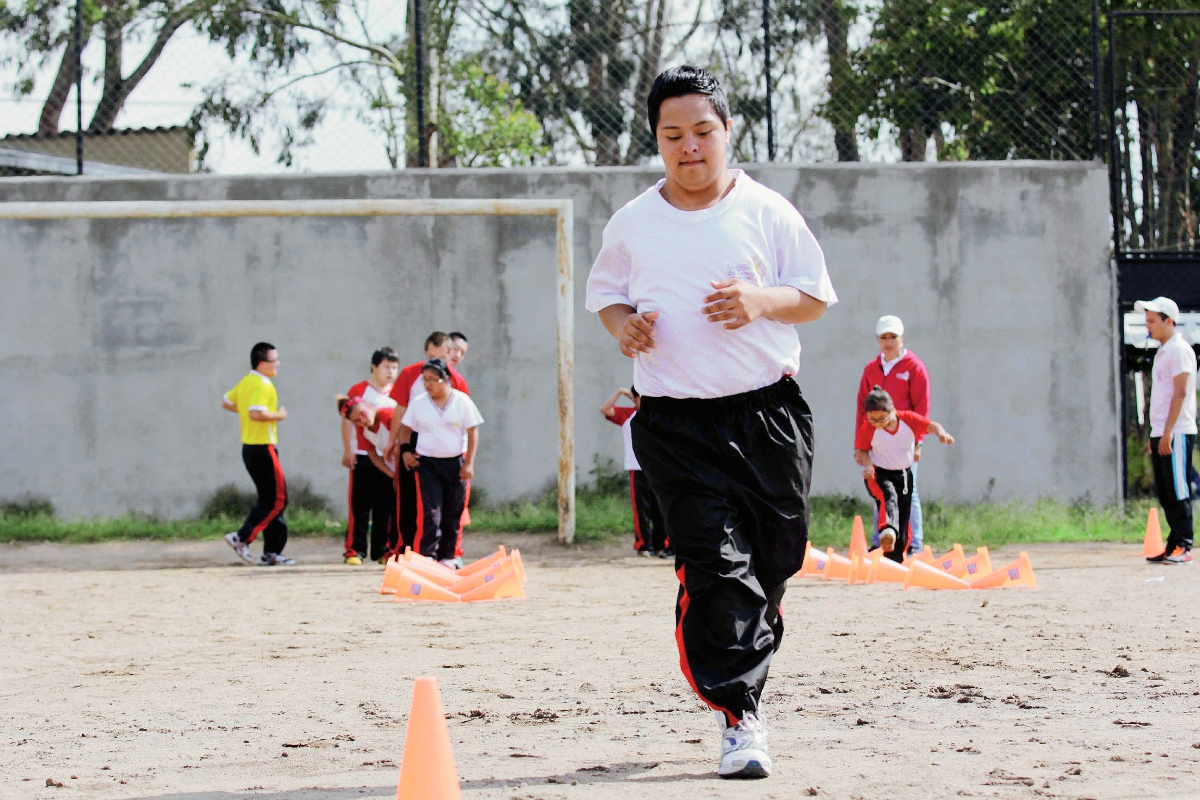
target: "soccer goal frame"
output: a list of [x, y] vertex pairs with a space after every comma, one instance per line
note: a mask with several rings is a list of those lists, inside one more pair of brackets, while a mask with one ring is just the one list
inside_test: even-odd
[[557, 253], [556, 276], [558, 419], [558, 540], [566, 545], [573, 541], [575, 529], [574, 375], [574, 325], [573, 200], [499, 199], [392, 199], [360, 200], [334, 199], [326, 200], [29, 202], [0, 203], [0, 220], [186, 219], [279, 217], [277, 218], [419, 216], [555, 216]]

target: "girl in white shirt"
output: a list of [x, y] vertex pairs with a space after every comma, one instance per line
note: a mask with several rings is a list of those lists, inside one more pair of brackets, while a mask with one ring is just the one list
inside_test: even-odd
[[915, 460], [915, 451], [918, 434], [933, 433], [944, 444], [954, 444], [954, 438], [940, 424], [911, 411], [897, 411], [890, 395], [877, 384], [864, 399], [864, 419], [855, 438], [855, 460], [863, 469], [863, 475], [869, 492], [876, 503], [879, 546], [890, 559], [899, 562], [903, 560], [908, 544], [913, 481], [911, 469]]

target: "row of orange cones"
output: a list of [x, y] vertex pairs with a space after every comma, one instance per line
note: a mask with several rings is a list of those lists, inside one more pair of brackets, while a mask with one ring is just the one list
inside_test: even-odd
[[456, 570], [446, 567], [434, 560], [406, 548], [402, 555], [395, 556], [387, 561], [380, 593], [394, 595], [393, 602], [412, 601], [457, 602], [510, 599], [524, 600], [526, 596], [523, 586], [527, 579], [519, 550], [515, 549], [509, 553], [501, 545], [497, 552]]
[[796, 577], [820, 577], [826, 580], [846, 580], [850, 585], [881, 582], [902, 584], [904, 589], [919, 587], [934, 589], [1036, 588], [1036, 582], [1027, 553], [1021, 550], [1018, 559], [996, 570], [992, 570], [987, 547], [980, 547], [973, 556], [968, 557], [959, 543], [943, 556], [935, 558], [930, 547], [898, 563], [886, 557], [880, 548], [868, 552], [861, 517], [856, 516], [853, 523], [849, 556], [840, 556], [831, 547], [823, 554], [807, 546], [803, 565]]

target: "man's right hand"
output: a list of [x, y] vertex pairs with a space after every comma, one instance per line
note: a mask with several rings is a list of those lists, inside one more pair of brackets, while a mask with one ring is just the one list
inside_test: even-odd
[[636, 312], [628, 315], [621, 327], [618, 340], [622, 354], [630, 358], [635, 358], [638, 352], [648, 352], [656, 347], [655, 340], [654, 324], [659, 315], [658, 310], [644, 313]]
[[287, 411], [285, 407], [280, 406], [276, 414], [277, 421], [281, 421], [287, 418]]
[[342, 466], [346, 468], [353, 468], [355, 465], [355, 459], [353, 453], [344, 453], [342, 459]]

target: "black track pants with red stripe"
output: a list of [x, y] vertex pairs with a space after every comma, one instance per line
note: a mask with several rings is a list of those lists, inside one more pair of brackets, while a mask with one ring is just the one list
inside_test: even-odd
[[910, 520], [913, 485], [911, 469], [893, 470], [875, 467], [876, 478], [865, 480], [868, 491], [876, 502], [877, 531], [889, 529], [896, 535], [894, 549], [885, 555], [896, 562], [902, 562], [907, 551], [910, 534]]
[[418, 502], [416, 544], [413, 549], [423, 555], [440, 561], [454, 558], [466, 496], [467, 484], [460, 476], [464, 457], [439, 458], [420, 456], [419, 465], [415, 471]]
[[631, 426], [634, 452], [658, 499], [676, 556], [676, 571], [680, 583], [676, 611], [676, 637], [683, 673], [699, 696], [732, 724], [746, 712], [757, 710], [773, 654], [780, 647], [783, 631], [781, 603], [787, 579], [801, 567], [807, 540], [808, 500], [813, 450], [812, 415], [793, 379], [785, 378], [778, 383], [753, 392], [710, 400], [644, 397]]
[[635, 539], [634, 548], [638, 551], [662, 551], [670, 545], [658, 501], [646, 477], [641, 470], [630, 470], [630, 490], [633, 513]]
[[275, 445], [254, 445], [244, 444], [242, 451], [243, 462], [256, 487], [257, 501], [238, 532], [240, 540], [247, 543], [253, 542], [261, 532], [264, 538], [264, 553], [282, 553], [288, 539], [288, 531], [284, 513], [288, 500], [286, 482]]
[[[380, 470], [367, 455], [357, 455], [355, 466], [350, 475], [350, 515], [348, 521], [344, 555], [348, 557], [356, 555], [376, 560], [392, 553], [396, 550], [395, 499], [393, 479]], [[368, 554], [368, 531], [370, 548]]]

